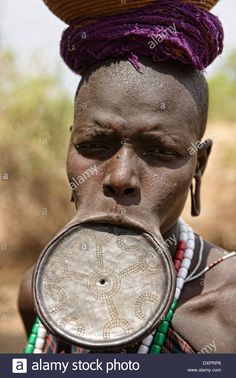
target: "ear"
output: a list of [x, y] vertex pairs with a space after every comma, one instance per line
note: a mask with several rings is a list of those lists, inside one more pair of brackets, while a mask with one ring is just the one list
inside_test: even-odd
[[211, 139], [207, 139], [203, 142], [199, 142], [201, 143], [198, 149], [197, 161], [197, 165], [194, 177], [197, 176], [197, 178], [200, 174], [201, 178], [207, 166], [208, 159], [212, 150], [213, 142]]
[[201, 208], [200, 192], [201, 190], [201, 182], [202, 176], [206, 168], [209, 156], [212, 148], [213, 142], [210, 138], [205, 141], [199, 143], [198, 149], [197, 164], [194, 176], [195, 182], [195, 189], [191, 183], [191, 212], [192, 216], [197, 216], [200, 214]]
[[74, 203], [77, 210], [77, 205], [75, 201], [73, 192], [72, 190], [70, 202]]

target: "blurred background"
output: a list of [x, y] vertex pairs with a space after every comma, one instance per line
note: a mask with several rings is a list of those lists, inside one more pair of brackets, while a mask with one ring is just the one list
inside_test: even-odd
[[[74, 206], [70, 202], [70, 190], [67, 182], [65, 164], [67, 148], [73, 116], [73, 97], [80, 78], [70, 72], [59, 58], [59, 44], [61, 33], [65, 25], [50, 13], [41, 0], [0, 0], [0, 199], [0, 353], [14, 353], [22, 351], [26, 341], [23, 326], [17, 311], [17, 296], [20, 282], [27, 269], [34, 264], [41, 250], [60, 228], [70, 219], [74, 212]], [[204, 238], [229, 250], [236, 250], [236, 149], [235, 145], [236, 137], [236, 29], [235, 22], [236, 4], [235, 0], [221, 0], [213, 12], [220, 17], [225, 29], [225, 51], [206, 72], [210, 88], [210, 107], [208, 127], [205, 136], [214, 140], [214, 146], [208, 168], [203, 181], [201, 217], [194, 219], [190, 217], [189, 202], [186, 207], [184, 217]]]

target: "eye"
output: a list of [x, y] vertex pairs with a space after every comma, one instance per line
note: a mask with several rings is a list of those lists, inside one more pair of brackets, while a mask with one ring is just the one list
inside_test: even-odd
[[170, 149], [163, 147], [156, 147], [144, 152], [143, 155], [144, 156], [157, 157], [171, 158], [177, 156], [177, 153], [174, 151]]
[[110, 149], [108, 145], [102, 142], [96, 141], [85, 141], [74, 145], [75, 149], [76, 149], [78, 154], [86, 158], [91, 159], [99, 159], [97, 160], [103, 159], [101, 160], [107, 159], [110, 154]]
[[101, 150], [107, 150], [108, 148], [103, 144], [95, 142], [85, 142], [75, 145], [75, 147], [78, 151], [81, 150], [94, 150], [92, 151]]

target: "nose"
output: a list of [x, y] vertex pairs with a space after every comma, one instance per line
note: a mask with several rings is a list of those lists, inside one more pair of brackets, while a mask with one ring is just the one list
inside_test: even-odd
[[118, 154], [114, 155], [107, 167], [107, 171], [104, 178], [103, 187], [104, 194], [109, 197], [124, 198], [129, 198], [134, 197], [140, 194], [140, 184], [138, 174], [137, 158], [134, 151], [129, 147], [123, 146], [120, 150]]

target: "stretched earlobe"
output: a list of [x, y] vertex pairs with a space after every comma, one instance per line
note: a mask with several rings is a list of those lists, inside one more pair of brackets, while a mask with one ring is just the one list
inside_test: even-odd
[[77, 210], [77, 205], [74, 199], [73, 191], [72, 190], [70, 202], [72, 202], [76, 205], [75, 206]]
[[206, 141], [201, 144], [201, 148], [198, 151], [198, 157], [195, 174], [194, 173], [195, 184], [195, 188], [193, 183], [192, 183], [190, 188], [191, 196], [191, 215], [194, 216], [199, 216], [199, 215], [201, 211], [201, 202], [200, 198], [201, 182], [202, 176], [205, 170], [207, 163], [212, 147], [212, 143], [213, 143], [211, 139], [207, 139]]
[[194, 179], [195, 177], [195, 189], [193, 184], [192, 183], [190, 187], [191, 197], [191, 215], [194, 216], [199, 216], [199, 215], [201, 211], [200, 191], [201, 187], [201, 172], [199, 171], [195, 174]]

